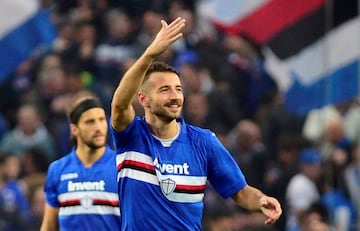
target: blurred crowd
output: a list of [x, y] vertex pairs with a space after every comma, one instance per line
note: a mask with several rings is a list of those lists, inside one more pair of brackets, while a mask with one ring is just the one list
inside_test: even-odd
[[[68, 123], [66, 118], [67, 106], [81, 94], [93, 94], [100, 98], [109, 116], [112, 95], [122, 75], [152, 40], [159, 29], [161, 19], [171, 20], [179, 16], [185, 18], [187, 22], [183, 38], [159, 58], [174, 66], [181, 75], [184, 88], [185, 101], [183, 116], [188, 123], [211, 129], [229, 150], [246, 176], [248, 183], [275, 197], [281, 202], [284, 214], [274, 226], [263, 227], [264, 218], [261, 214], [244, 212], [229, 199], [224, 200], [215, 193], [210, 184], [205, 195], [204, 219], [204, 230], [212, 231], [263, 230], [300, 230], [304, 231], [319, 230], [354, 231], [360, 229], [360, 120], [360, 105], [356, 99], [314, 110], [302, 116], [289, 113], [283, 103], [283, 97], [272, 77], [265, 70], [260, 48], [244, 35], [227, 34], [219, 31], [203, 13], [201, 6], [207, 0], [84, 0], [68, 1], [42, 0], [42, 7], [52, 12], [52, 20], [57, 30], [58, 36], [51, 46], [39, 49], [31, 57], [20, 64], [0, 86], [0, 210], [0, 230], [19, 231], [39, 230], [44, 204], [43, 185], [49, 163], [69, 152], [71, 148]], [[134, 100], [139, 116], [143, 113]]]

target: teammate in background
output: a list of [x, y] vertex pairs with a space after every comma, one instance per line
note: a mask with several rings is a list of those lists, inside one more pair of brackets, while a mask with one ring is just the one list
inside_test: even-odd
[[71, 231], [92, 230], [120, 230], [120, 218], [119, 201], [117, 193], [117, 188], [115, 160], [115, 152], [106, 145], [107, 137], [108, 125], [104, 109], [97, 98], [87, 96], [79, 99], [74, 104], [69, 113], [71, 136], [74, 146], [73, 150], [68, 154], [60, 159], [55, 161], [50, 165], [45, 185], [46, 203], [45, 208], [45, 212], [42, 224], [41, 231], [67, 230]]
[[[247, 184], [243, 174], [229, 153], [214, 134], [210, 131], [186, 124], [184, 120], [180, 118], [184, 100], [179, 74], [172, 67], [160, 62], [154, 62], [157, 56], [161, 54], [174, 42], [182, 37], [182, 31], [185, 26], [185, 19], [177, 18], [169, 24], [162, 20], [160, 30], [153, 41], [142, 55], [124, 75], [114, 94], [112, 103], [111, 118], [113, 136], [118, 154], [116, 159], [118, 174], [119, 193], [122, 223], [122, 230], [201, 230], [201, 224], [205, 184], [208, 179], [219, 194], [225, 198], [232, 197], [241, 207], [254, 211], [260, 211], [266, 216], [264, 224], [272, 224], [277, 220], [282, 212], [280, 204], [275, 198], [265, 195], [259, 190]], [[136, 94], [145, 111], [145, 117], [141, 118], [135, 115], [132, 102]]]

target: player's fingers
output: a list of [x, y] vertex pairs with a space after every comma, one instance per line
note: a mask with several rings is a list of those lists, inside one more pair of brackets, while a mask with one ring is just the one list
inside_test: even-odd
[[181, 23], [182, 20], [185, 20], [180, 17], [178, 17], [170, 23], [169, 26], [170, 27], [176, 26], [176, 25]]
[[162, 28], [166, 28], [168, 25], [166, 21], [165, 20], [161, 20], [161, 22]]
[[175, 40], [180, 38], [182, 36], [181, 32], [185, 26], [185, 20], [181, 20], [180, 22], [172, 27], [169, 26], [168, 29], [167, 33], [170, 38], [176, 37], [175, 38]]
[[275, 222], [275, 219], [274, 219], [269, 218], [265, 220], [265, 224], [267, 225], [272, 224]]
[[184, 35], [181, 33], [176, 34], [178, 35], [173, 36], [170, 40], [171, 44], [172, 43], [182, 37]]

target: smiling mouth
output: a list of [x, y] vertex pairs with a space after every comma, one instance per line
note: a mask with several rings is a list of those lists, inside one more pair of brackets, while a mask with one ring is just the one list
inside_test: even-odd
[[164, 106], [169, 107], [175, 108], [175, 107], [177, 108], [182, 106], [182, 104], [180, 100], [170, 100], [172, 101], [168, 101]]
[[166, 106], [168, 107], [170, 111], [176, 112], [180, 110], [181, 108], [181, 106], [177, 105], [169, 105], [171, 106]]
[[172, 108], [180, 108], [180, 106], [178, 105], [170, 105], [167, 107]]

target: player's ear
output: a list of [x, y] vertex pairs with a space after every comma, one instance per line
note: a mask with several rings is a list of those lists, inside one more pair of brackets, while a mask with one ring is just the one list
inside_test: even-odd
[[78, 132], [78, 129], [76, 125], [72, 123], [70, 123], [69, 127], [70, 125], [70, 130], [71, 136], [72, 136], [76, 137]]
[[149, 101], [147, 95], [143, 92], [139, 92], [138, 95], [138, 100], [140, 104], [144, 107], [148, 107], [149, 105]]

